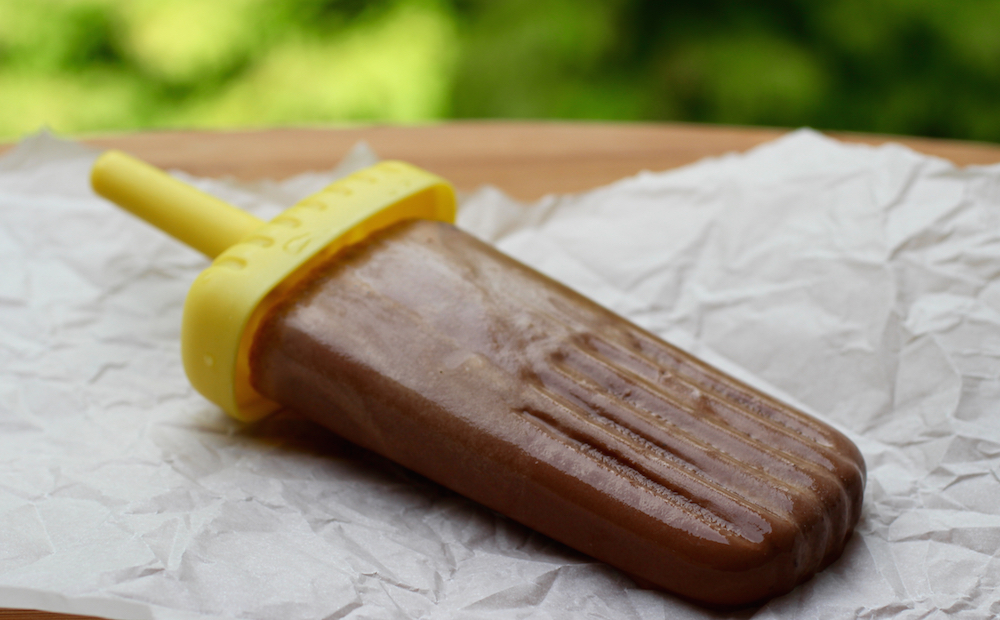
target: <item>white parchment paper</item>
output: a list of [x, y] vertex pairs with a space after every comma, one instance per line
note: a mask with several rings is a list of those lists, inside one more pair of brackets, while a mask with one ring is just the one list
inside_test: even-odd
[[[878, 148], [843, 144], [803, 130], [747, 153], [712, 159], [667, 173], [647, 173], [577, 196], [551, 197], [526, 207], [487, 187], [463, 199], [459, 225], [659, 334], [844, 430], [863, 449], [869, 472], [863, 518], [842, 559], [808, 583], [760, 608], [728, 613], [710, 612], [658, 592], [643, 591], [614, 571], [289, 415], [280, 415], [250, 428], [230, 420], [189, 388], [179, 362], [179, 314], [188, 285], [207, 262], [195, 253], [91, 194], [87, 184], [94, 151], [42, 135], [27, 140], [0, 160], [0, 605], [127, 619], [528, 618], [990, 618], [1000, 610], [1000, 166], [963, 168], [892, 145]], [[251, 185], [180, 176], [262, 217], [269, 217], [341, 174], [375, 160], [362, 146], [337, 171]]]

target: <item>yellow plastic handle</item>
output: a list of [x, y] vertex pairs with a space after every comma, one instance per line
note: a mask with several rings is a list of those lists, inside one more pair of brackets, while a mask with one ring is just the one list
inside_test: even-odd
[[91, 183], [97, 193], [209, 257], [214, 258], [265, 223], [261, 220], [227, 203], [173, 178], [163, 171], [119, 151], [111, 150], [101, 155], [92, 168]]
[[455, 191], [442, 179], [402, 162], [382, 162], [338, 181], [293, 206], [266, 224], [258, 219], [121, 152], [110, 151], [99, 157], [91, 173], [92, 186], [100, 194], [215, 260], [193, 283], [185, 303], [181, 334], [181, 350], [185, 371], [198, 392], [244, 422], [256, 420], [279, 407], [256, 392], [250, 380], [249, 354], [257, 327], [270, 308], [315, 268], [343, 249], [394, 223], [410, 219], [455, 220]]

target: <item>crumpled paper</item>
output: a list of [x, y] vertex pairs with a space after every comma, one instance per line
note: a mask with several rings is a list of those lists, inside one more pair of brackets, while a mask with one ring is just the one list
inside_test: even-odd
[[[689, 351], [843, 429], [863, 451], [869, 469], [863, 517], [842, 558], [807, 584], [756, 609], [716, 613], [635, 585], [617, 572], [292, 416], [281, 414], [251, 427], [233, 421], [190, 389], [179, 364], [180, 309], [189, 283], [207, 263], [201, 256], [92, 195], [86, 182], [94, 151], [43, 135], [26, 140], [0, 160], [0, 599], [0, 606], [96, 615], [114, 619], [521, 618], [989, 618], [1000, 609], [1000, 166], [964, 168], [896, 146], [845, 145], [804, 129], [740, 155], [728, 155], [664, 173], [645, 173], [584, 194], [548, 197], [528, 207], [488, 187], [462, 198], [459, 225]], [[336, 172], [254, 184], [179, 176], [261, 217], [267, 218], [341, 174], [376, 159], [359, 146]]]

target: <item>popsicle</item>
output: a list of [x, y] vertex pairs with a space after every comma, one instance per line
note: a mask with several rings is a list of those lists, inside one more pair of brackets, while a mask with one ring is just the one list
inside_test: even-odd
[[865, 477], [864, 460], [854, 444], [835, 429], [741, 383], [451, 225], [455, 195], [441, 179], [401, 162], [385, 162], [349, 177], [308, 198], [266, 224], [121, 153], [108, 152], [95, 163], [92, 179], [95, 190], [216, 259], [193, 283], [183, 312], [182, 353], [187, 374], [198, 391], [236, 417], [251, 422], [283, 406], [323, 424], [342, 436], [628, 574], [643, 586], [661, 588], [703, 604], [729, 606], [757, 603], [791, 590], [839, 557], [859, 518]]

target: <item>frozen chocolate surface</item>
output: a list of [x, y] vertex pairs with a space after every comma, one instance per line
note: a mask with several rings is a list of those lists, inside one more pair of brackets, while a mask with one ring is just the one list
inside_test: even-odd
[[319, 422], [355, 442], [650, 584], [701, 602], [718, 605], [745, 605], [787, 592], [838, 557], [859, 518], [865, 475], [864, 462], [856, 447], [837, 431], [740, 383], [572, 291], [447, 224], [413, 220], [394, 226], [336, 257], [273, 309], [259, 330], [251, 352], [252, 381], [260, 393]]

